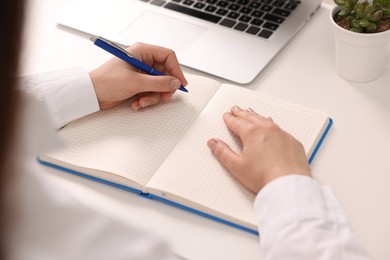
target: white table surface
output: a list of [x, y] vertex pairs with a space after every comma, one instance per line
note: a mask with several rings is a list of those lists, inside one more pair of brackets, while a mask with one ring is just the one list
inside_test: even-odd
[[[324, 5], [310, 22], [251, 84], [245, 87], [300, 104], [326, 111], [334, 119], [334, 124], [311, 166], [314, 178], [323, 183], [331, 186], [349, 218], [353, 229], [369, 254], [374, 259], [390, 259], [390, 63], [389, 59], [384, 71], [379, 79], [371, 83], [359, 84], [347, 82], [338, 77], [334, 69], [334, 37], [329, 21], [329, 6]], [[49, 171], [48, 178], [52, 178], [84, 203], [103, 213], [126, 222], [130, 216], [140, 218], [140, 223], [166, 235], [176, 252], [190, 259], [260, 259], [258, 237], [245, 232], [152, 200], [147, 200], [131, 193], [73, 175], [50, 169], [42, 166], [43, 172]], [[56, 25], [55, 15], [69, 1], [65, 0], [50, 1], [32, 0], [29, 4], [25, 30], [22, 75], [48, 71], [76, 65], [91, 70], [112, 57], [92, 45], [86, 35]], [[188, 68], [183, 69], [188, 72], [199, 73]]]

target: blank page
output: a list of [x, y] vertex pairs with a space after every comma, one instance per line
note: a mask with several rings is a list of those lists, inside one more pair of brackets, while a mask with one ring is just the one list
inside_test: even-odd
[[[177, 146], [147, 185], [147, 190], [156, 192], [160, 190], [169, 192], [158, 192], [156, 195], [185, 204], [205, 212], [210, 212], [215, 216], [224, 218], [251, 228], [256, 229], [253, 205], [255, 195], [250, 192], [228, 173], [226, 169], [218, 162], [207, 146], [207, 142], [210, 138], [217, 137], [227, 142], [234, 151], [241, 153], [241, 142], [226, 128], [222, 117], [225, 111], [229, 111], [232, 106], [237, 105], [243, 108], [251, 108], [255, 111], [265, 116], [272, 116], [274, 121], [304, 144], [308, 157], [313, 150], [313, 147], [327, 126], [328, 116], [324, 113], [288, 103], [242, 88], [223, 84], [213, 98]], [[187, 199], [193, 202], [185, 203]]]
[[186, 77], [191, 84], [187, 87], [189, 94], [178, 90], [169, 104], [162, 104], [136, 111], [131, 110], [129, 102], [113, 109], [98, 112], [73, 122], [61, 129], [60, 134], [65, 141], [65, 147], [41, 157], [42, 160], [60, 164], [65, 161], [64, 167], [97, 177], [120, 183], [122, 178], [115, 178], [116, 175], [130, 179], [144, 186], [172, 149], [201, 111], [218, 88], [219, 83], [205, 78], [199, 78], [195, 76]]

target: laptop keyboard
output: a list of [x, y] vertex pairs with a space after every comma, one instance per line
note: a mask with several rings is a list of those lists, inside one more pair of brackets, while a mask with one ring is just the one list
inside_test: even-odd
[[201, 19], [253, 35], [268, 39], [278, 28], [285, 20], [296, 8], [302, 2], [298, 0], [140, 0], [142, 1]]

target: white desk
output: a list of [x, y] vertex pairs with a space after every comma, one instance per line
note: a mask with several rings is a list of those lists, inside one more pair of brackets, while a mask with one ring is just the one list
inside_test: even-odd
[[[390, 259], [390, 135], [390, 61], [381, 77], [374, 82], [365, 84], [354, 84], [344, 81], [335, 74], [333, 60], [333, 35], [328, 19], [329, 10], [323, 7], [300, 33], [248, 87], [280, 98], [326, 111], [334, 120], [334, 125], [312, 164], [312, 171], [316, 179], [332, 187], [349, 218], [352, 226], [368, 252], [375, 259]], [[128, 216], [142, 217], [141, 222], [160, 232], [165, 233], [176, 252], [190, 259], [259, 259], [258, 237], [247, 233], [161, 203], [141, 198], [131, 193], [58, 171], [50, 170], [49, 177], [58, 182], [88, 205], [122, 220], [128, 222]], [[35, 0], [29, 2], [29, 16], [27, 22], [22, 74], [36, 73], [76, 65], [92, 69], [109, 59], [110, 55], [93, 46], [86, 36], [67, 29], [57, 27], [54, 18], [57, 11], [66, 4], [66, 0], [49, 1]], [[185, 68], [189, 73], [194, 71]]]

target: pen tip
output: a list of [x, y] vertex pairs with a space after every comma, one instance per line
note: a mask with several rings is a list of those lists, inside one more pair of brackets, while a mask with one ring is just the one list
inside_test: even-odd
[[189, 92], [185, 87], [181, 86], [180, 89], [181, 90], [185, 92]]

